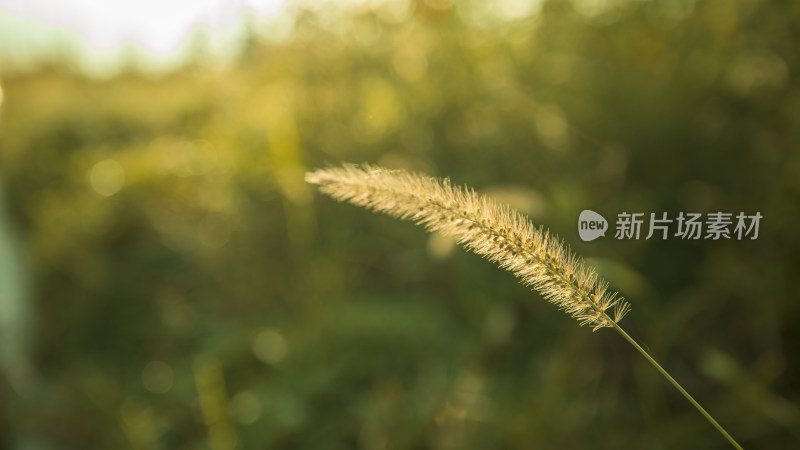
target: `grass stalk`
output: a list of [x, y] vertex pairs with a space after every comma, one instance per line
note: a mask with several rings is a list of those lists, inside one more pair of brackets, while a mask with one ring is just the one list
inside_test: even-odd
[[469, 189], [452, 186], [448, 179], [442, 180], [403, 171], [394, 171], [367, 165], [361, 167], [346, 165], [342, 167], [324, 169], [306, 174], [306, 181], [318, 185], [320, 191], [340, 201], [345, 201], [402, 219], [413, 220], [430, 231], [435, 231], [454, 238], [466, 248], [510, 271], [556, 306], [576, 319], [582, 325], [589, 325], [595, 330], [606, 327], [613, 328], [641, 353], [736, 449], [742, 448], [724, 428], [646, 351], [617, 324], [629, 310], [628, 302], [608, 290], [608, 284], [600, 278], [592, 267], [587, 266], [558, 239], [553, 237], [542, 227], [534, 227], [529, 220], [517, 212]]
[[742, 450], [741, 445], [713, 418], [686, 390], [641, 346], [616, 323], [612, 327], [624, 338], [652, 365], [707, 419], [737, 450]]

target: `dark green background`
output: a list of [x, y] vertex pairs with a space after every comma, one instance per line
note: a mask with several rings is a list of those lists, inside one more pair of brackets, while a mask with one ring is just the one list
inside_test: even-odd
[[[728, 448], [723, 438], [614, 331], [584, 329], [498, 268], [412, 225], [322, 197], [303, 181], [304, 171], [330, 164], [368, 162], [451, 178], [516, 206], [560, 236], [600, 271], [633, 305], [623, 324], [746, 448], [790, 448], [800, 446], [800, 379], [797, 277], [800, 259], [800, 50], [800, 2], [720, 1], [629, 2], [592, 12], [561, 1], [547, 1], [537, 15], [514, 21], [490, 20], [472, 1], [439, 10], [419, 0], [407, 16], [363, 9], [332, 19], [326, 9], [299, 13], [291, 39], [280, 44], [251, 43], [239, 64], [219, 71], [198, 62], [161, 78], [130, 72], [110, 80], [90, 80], [57, 61], [31, 73], [3, 73], [0, 112], [0, 178], [4, 196], [0, 242], [9, 259], [0, 268], [6, 296], [1, 307], [0, 448], [29, 449], [73, 448], [480, 449], [505, 448], [582, 449]], [[763, 216], [758, 240], [599, 240], [585, 244], [577, 237], [576, 216], [587, 207], [613, 218], [618, 212], [760, 212]], [[121, 167], [125, 185], [106, 198], [96, 185], [119, 180]]]

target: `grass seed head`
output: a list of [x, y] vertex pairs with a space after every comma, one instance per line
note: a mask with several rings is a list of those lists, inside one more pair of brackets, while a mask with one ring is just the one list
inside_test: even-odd
[[412, 220], [428, 229], [453, 237], [463, 246], [510, 271], [552, 303], [578, 320], [581, 325], [588, 325], [596, 329], [613, 326], [629, 311], [629, 304], [615, 294], [608, 292], [608, 285], [598, 277], [593, 268], [587, 266], [560, 241], [541, 227], [536, 227], [523, 215], [467, 188], [452, 186], [449, 179], [442, 180], [401, 170], [390, 170], [370, 165], [346, 166], [319, 170], [305, 174], [307, 182], [319, 185], [320, 191], [340, 201], [345, 201], [402, 219]]

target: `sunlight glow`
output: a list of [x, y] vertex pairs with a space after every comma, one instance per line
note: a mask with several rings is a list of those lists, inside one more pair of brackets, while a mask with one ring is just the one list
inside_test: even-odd
[[[149, 73], [165, 73], [189, 61], [197, 61], [214, 66], [223, 66], [236, 60], [245, 48], [244, 44], [249, 36], [265, 42], [282, 42], [293, 32], [293, 13], [304, 8], [326, 12], [317, 16], [324, 27], [338, 21], [343, 10], [357, 11], [373, 11], [383, 20], [396, 23], [412, 17], [412, 3], [407, 0], [179, 0], [71, 0], [67, 2], [55, 0], [0, 0], [0, 73], [35, 68], [41, 61], [60, 63], [93, 76], [111, 77], [129, 69]], [[477, 0], [458, 2], [447, 0], [418, 0], [434, 10], [455, 10], [462, 20], [481, 26], [490, 26], [535, 15], [539, 10], [543, 0]], [[410, 79], [420, 78], [426, 71], [424, 55], [405, 52], [401, 75]], [[380, 34], [380, 29], [366, 26], [366, 22], [349, 31], [364, 45], [368, 45]], [[580, 3], [595, 4], [601, 0], [580, 0]]]
[[[149, 70], [157, 70], [175, 66], [186, 58], [192, 37], [198, 32], [205, 33], [206, 44], [221, 55], [235, 53], [245, 33], [247, 16], [262, 18], [276, 15], [283, 10], [286, 0], [242, 0], [234, 3], [221, 0], [122, 0], [103, 2], [92, 0], [73, 0], [66, 2], [42, 0], [18, 1], [0, 0], [0, 62], [20, 60], [30, 51], [41, 52], [67, 51], [70, 56], [77, 56], [80, 66], [92, 73], [103, 74], [131, 60]], [[44, 48], [43, 41], [47, 42], [48, 48]]]

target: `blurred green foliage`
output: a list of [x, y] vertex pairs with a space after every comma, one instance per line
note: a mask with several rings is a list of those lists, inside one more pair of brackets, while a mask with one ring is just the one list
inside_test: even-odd
[[[5, 199], [0, 240], [6, 250], [17, 244], [18, 265], [1, 265], [0, 283], [27, 283], [29, 293], [0, 301], [3, 375], [0, 384], [0, 447], [26, 449], [72, 448], [484, 449], [489, 448], [727, 448], [724, 439], [614, 332], [583, 329], [501, 270], [416, 227], [320, 197], [302, 180], [305, 170], [343, 161], [372, 163], [423, 171], [489, 192], [557, 232], [632, 301], [633, 311], [623, 323], [746, 448], [788, 448], [800, 445], [800, 364], [798, 357], [800, 303], [792, 284], [800, 270], [800, 135], [799, 51], [800, 3], [751, 0], [650, 2], [544, 2], [540, 11], [514, 20], [497, 20], [481, 2], [422, 2], [359, 10], [330, 19], [323, 10], [298, 13], [290, 39], [278, 45], [253, 43], [237, 66], [213, 71], [199, 63], [158, 79], [132, 73], [104, 81], [90, 80], [61, 66], [1, 77], [0, 174]], [[575, 222], [584, 207], [615, 217], [618, 212], [762, 212], [761, 233], [756, 241], [602, 240], [581, 244]]]

